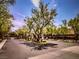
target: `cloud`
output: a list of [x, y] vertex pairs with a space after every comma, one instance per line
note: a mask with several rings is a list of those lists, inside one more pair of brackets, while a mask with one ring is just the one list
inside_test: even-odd
[[35, 7], [39, 7], [39, 4], [40, 0], [32, 0], [32, 4], [33, 3]]
[[21, 14], [20, 12], [16, 12], [16, 14], [20, 16], [25, 18], [25, 15]]
[[57, 5], [56, 2], [53, 6], [54, 8], [58, 6]]
[[[50, 1], [49, 4], [55, 8], [57, 7], [57, 5], [56, 0], [49, 0]], [[39, 2], [42, 0], [31, 0], [33, 4], [35, 7], [39, 7]], [[43, 0], [46, 1], [47, 1], [47, 0]]]
[[11, 28], [11, 31], [14, 31], [20, 28], [25, 25], [24, 20], [14, 20], [13, 19], [12, 24], [15, 26]]
[[56, 0], [50, 0], [50, 4], [49, 2], [50, 6], [51, 7], [56, 8], [57, 6]]
[[56, 0], [52, 0], [53, 4], [53, 7], [57, 7], [57, 5]]

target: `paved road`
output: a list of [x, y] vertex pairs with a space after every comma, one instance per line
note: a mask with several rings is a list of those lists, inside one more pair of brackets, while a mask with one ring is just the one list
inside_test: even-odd
[[12, 39], [10, 40], [8, 40], [3, 47], [3, 52], [1, 52], [0, 57], [1, 55], [0, 59], [26, 59], [30, 57], [32, 57], [43, 54], [56, 50], [56, 48], [51, 48], [39, 51], [40, 50], [32, 50], [33, 48], [25, 45], [20, 43], [25, 43], [18, 40]]
[[58, 50], [59, 51], [52, 52], [45, 54], [34, 57], [28, 58], [31, 59], [79, 59], [79, 46], [72, 46], [74, 47], [70, 47]]
[[5, 44], [3, 48], [4, 52], [3, 54], [5, 58], [6, 59], [27, 59], [28, 58], [30, 53], [28, 49], [29, 54], [27, 54], [27, 47], [26, 49], [23, 45], [22, 47], [17, 40], [8, 40], [6, 44]]
[[[10, 39], [12, 40], [8, 40], [3, 47], [3, 52], [4, 53], [0, 54], [1, 58], [0, 59], [28, 59], [30, 57], [32, 57], [43, 54], [53, 51], [54, 51], [58, 48], [51, 48], [39, 51], [40, 50], [32, 50], [33, 48], [25, 45], [20, 43], [25, 43], [23, 42], [18, 40]], [[3, 57], [4, 58], [2, 58], [2, 57]]]
[[[37, 51], [37, 50], [31, 50], [31, 47], [22, 44], [20, 44], [24, 42], [21, 42], [17, 40], [14, 40], [14, 39], [8, 40], [5, 45], [3, 46], [3, 50], [2, 51], [0, 50], [1, 51], [1, 54], [0, 54], [0, 59], [28, 59], [30, 57], [30, 58], [41, 54], [44, 54], [49, 52], [49, 53], [54, 51], [56, 51], [56, 48], [51, 48], [49, 50], [47, 49], [47, 50]], [[64, 57], [70, 56], [68, 54], [70, 54], [71, 55], [71, 59], [72, 59], [72, 56], [75, 56], [78, 57], [77, 59], [79, 59], [78, 55], [79, 56], [78, 54], [75, 54], [74, 55], [72, 53], [69, 53], [69, 52], [64, 52], [65, 55], [63, 55], [63, 52], [60, 51], [57, 51], [57, 53], [56, 52], [54, 52], [55, 54], [59, 54], [59, 55], [56, 55], [56, 56], [59, 56], [61, 53], [63, 57], [60, 58], [60, 57], [57, 57], [61, 59], [63, 58], [65, 59]], [[51, 55], [49, 55], [50, 59], [53, 58], [52, 56], [55, 56], [54, 54], [53, 55], [51, 54]], [[45, 58], [47, 55], [45, 55], [45, 57], [42, 55], [43, 57], [42, 59], [47, 59]], [[39, 59], [38, 57], [36, 59]], [[59, 49], [58, 49], [59, 50]], [[74, 57], [73, 57], [74, 58]], [[34, 58], [35, 59], [35, 58]], [[48, 58], [49, 59], [49, 58]]]

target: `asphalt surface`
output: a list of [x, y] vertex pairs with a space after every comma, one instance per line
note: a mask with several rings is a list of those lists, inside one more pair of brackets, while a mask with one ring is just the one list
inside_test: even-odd
[[[3, 53], [1, 50], [0, 59], [28, 59], [26, 58], [30, 56], [26, 53], [27, 51], [25, 47], [20, 46], [19, 42], [15, 40], [8, 40], [4, 46], [3, 47]], [[28, 50], [28, 52], [29, 52], [29, 51]]]
[[[26, 59], [34, 57], [36, 57], [32, 59], [47, 59], [45, 58], [50, 59], [54, 59], [52, 58], [57, 59], [79, 59], [79, 54], [75, 54], [67, 52], [59, 51], [56, 52], [56, 49], [58, 48], [48, 48], [50, 49], [40, 51], [36, 50], [31, 50], [31, 47], [27, 46], [23, 44], [20, 43], [24, 43], [18, 40], [12, 39], [10, 40], [8, 40], [3, 47], [1, 51], [0, 49], [0, 59]], [[59, 45], [63, 45], [61, 42]], [[59, 47], [58, 51], [60, 49]], [[47, 54], [48, 52], [50, 54]], [[45, 55], [43, 55], [44, 53]], [[57, 43], [58, 43], [58, 42], [57, 41]], [[51, 52], [53, 53], [50, 53]], [[41, 56], [41, 54], [42, 54], [42, 55]], [[39, 57], [38, 58], [38, 56], [39, 56]], [[46, 53], [46, 54], [45, 54], [45, 53]]]
[[12, 40], [7, 40], [7, 41], [3, 47], [1, 51], [0, 49], [1, 53], [0, 54], [0, 59], [29, 59], [27, 58], [32, 57], [43, 54], [57, 50], [57, 48], [50, 48], [42, 50], [38, 51], [40, 50], [34, 50], [33, 48], [23, 44], [21, 44], [25, 42], [17, 40], [13, 39], [10, 39]]
[[46, 54], [41, 55], [34, 57], [28, 58], [31, 59], [79, 59], [79, 46], [74, 46], [70, 47], [58, 50], [54, 52], [50, 52]]
[[[23, 42], [18, 40], [12, 39], [10, 40], [8, 40], [3, 47], [3, 49], [1, 51], [0, 57], [1, 55], [0, 59], [28, 59], [30, 57], [32, 57], [43, 54], [57, 50], [57, 48], [51, 48], [49, 47], [48, 49], [40, 50], [41, 51], [37, 50], [34, 50], [33, 47], [30, 47], [26, 45], [25, 45], [21, 43], [25, 43]], [[4, 58], [2, 58], [2, 57], [3, 57]]]

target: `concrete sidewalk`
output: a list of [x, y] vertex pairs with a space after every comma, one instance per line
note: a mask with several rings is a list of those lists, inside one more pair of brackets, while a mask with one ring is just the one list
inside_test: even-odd
[[4, 40], [0, 43], [0, 49], [1, 49], [7, 40], [8, 39]]
[[79, 59], [79, 46], [72, 46], [74, 47], [70, 47], [62, 49], [58, 51], [53, 52], [41, 55], [34, 57], [28, 59]]
[[74, 53], [79, 54], [79, 46], [73, 46], [75, 47], [71, 47], [63, 49], [61, 50], [64, 51], [65, 51]]

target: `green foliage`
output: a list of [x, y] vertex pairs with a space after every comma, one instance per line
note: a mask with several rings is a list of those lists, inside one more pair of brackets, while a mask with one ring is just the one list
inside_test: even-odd
[[56, 26], [51, 26], [50, 25], [46, 26], [43, 30], [43, 33], [46, 34], [57, 34], [57, 31]]
[[[0, 1], [0, 34], [2, 37], [2, 38], [9, 33], [10, 29], [12, 25], [11, 21], [13, 18], [13, 17], [9, 12], [8, 8], [9, 4], [12, 4], [12, 2], [10, 2], [14, 0], [1, 0]], [[14, 2], [13, 1], [13, 3], [14, 3]]]
[[30, 18], [28, 18], [26, 25], [27, 23], [27, 29], [29, 30], [29, 34], [32, 29], [33, 25], [32, 26], [33, 22]]
[[43, 30], [43, 28], [50, 24], [52, 25], [52, 22], [54, 18], [56, 15], [55, 9], [51, 9], [51, 10], [48, 9], [48, 5], [43, 3], [41, 0], [39, 7], [39, 8], [32, 9], [32, 17], [30, 18], [28, 18], [27, 24], [27, 28], [28, 26], [30, 30], [31, 28], [30, 32], [33, 32], [35, 35], [40, 34], [38, 35], [42, 34]]
[[15, 2], [15, 0], [0, 0], [0, 4], [2, 4], [6, 6], [9, 5], [13, 5]]
[[68, 28], [63, 26], [62, 25], [59, 29], [58, 27], [59, 34], [68, 34]]
[[67, 20], [63, 20], [62, 23], [62, 25], [56, 30], [58, 30], [58, 34], [68, 34], [69, 32]]
[[73, 29], [75, 34], [77, 34], [78, 33], [79, 35], [79, 15], [76, 16], [76, 17], [70, 20], [69, 21], [68, 25]]
[[24, 28], [21, 28], [17, 30], [16, 30], [15, 34], [16, 32], [16, 35], [25, 35], [29, 32], [28, 31], [26, 27], [22, 27]]
[[29, 27], [29, 32], [34, 34], [35, 38], [35, 40], [36, 38], [38, 42], [40, 39], [39, 37], [42, 36], [43, 32], [43, 29], [48, 25], [53, 25], [53, 21], [55, 16], [56, 16], [56, 10], [54, 9], [50, 9], [49, 11], [48, 6], [48, 4], [45, 4], [41, 1], [39, 5], [39, 8], [32, 9], [32, 17], [30, 19], [28, 16], [26, 23], [28, 29]]
[[76, 43], [79, 38], [78, 34], [79, 36], [79, 15], [76, 16], [76, 17], [70, 20], [69, 21], [68, 25], [73, 29], [75, 36], [75, 37]]
[[[7, 22], [2, 21], [2, 24], [4, 24], [0, 26], [0, 32], [5, 33], [9, 32], [11, 25], [11, 21], [9, 20], [5, 21]], [[0, 22], [0, 24], [1, 24], [1, 23]]]
[[6, 8], [2, 5], [0, 5], [0, 33], [5, 33], [9, 31], [11, 26], [11, 18], [13, 18], [13, 16], [9, 14], [9, 13]]

